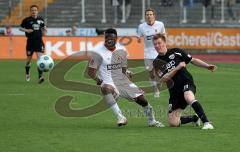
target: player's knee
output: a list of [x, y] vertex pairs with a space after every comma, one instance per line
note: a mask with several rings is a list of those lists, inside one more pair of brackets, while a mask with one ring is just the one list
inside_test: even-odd
[[186, 97], [185, 99], [188, 104], [190, 105], [192, 101], [191, 98]]
[[110, 85], [104, 84], [101, 89], [102, 93], [104, 94], [113, 93], [114, 92], [114, 88]]
[[179, 127], [180, 125], [180, 118], [174, 117], [175, 118], [170, 117], [169, 120], [169, 126], [172, 127]]
[[189, 106], [190, 105], [195, 101], [195, 98], [185, 98], [185, 99]]
[[195, 99], [195, 97], [193, 93], [191, 92], [193, 91], [188, 91], [184, 92], [184, 97], [186, 101], [188, 104], [192, 104], [192, 103]]
[[172, 127], [179, 127], [180, 125], [180, 121], [169, 121], [169, 126]]

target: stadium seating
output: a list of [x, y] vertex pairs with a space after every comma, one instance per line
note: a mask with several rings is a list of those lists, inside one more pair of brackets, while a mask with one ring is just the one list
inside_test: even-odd
[[[81, 18], [81, 1], [77, 0], [71, 0], [71, 4], [69, 1], [65, 0], [55, 0], [55, 2], [48, 6], [47, 12], [48, 12], [47, 20], [48, 22], [48, 26], [55, 27], [70, 27], [72, 24], [80, 22]], [[45, 10], [43, 10], [40, 15], [42, 16], [46, 16], [44, 14]]]
[[[10, 12], [6, 9], [9, 5], [8, 4], [9, 2], [7, 1], [3, 3], [5, 3], [3, 7], [7, 7], [5, 8], [6, 12], [5, 15], [2, 19], [1, 18], [0, 25], [19, 25], [21, 23], [22, 19], [28, 16], [29, 16], [29, 9], [32, 4], [34, 4], [38, 5], [40, 13], [44, 8], [45, 6], [45, 1], [35, 0], [23, 0], [22, 7], [22, 16], [19, 15], [20, 10], [20, 6], [19, 1], [15, 0], [11, 1], [13, 2], [12, 8]], [[50, 4], [55, 0], [47, 0], [48, 4]], [[1, 8], [2, 11], [2, 9], [4, 10], [3, 8]]]
[[8, 1], [4, 0], [0, 0], [0, 20], [4, 18], [4, 17], [8, 15], [8, 4], [9, 6]]
[[[55, 27], [69, 27], [76, 24], [80, 27], [96, 27], [100, 28], [112, 26], [121, 27], [136, 27], [140, 22], [142, 18], [142, 6], [141, 1], [136, 0], [132, 0], [132, 8], [130, 17], [125, 23], [121, 23], [121, 11], [119, 11], [119, 15], [118, 24], [114, 26], [113, 19], [114, 21], [113, 13], [113, 9], [110, 3], [110, 0], [106, 0], [106, 23], [101, 23], [102, 17], [102, 0], [96, 0], [86, 1], [85, 7], [86, 11], [85, 15], [86, 23], [81, 23], [81, 1], [75, 0], [71, 0], [74, 2], [69, 3], [64, 0], [58, 0], [48, 7], [48, 26]], [[179, 2], [173, 6], [169, 8], [159, 7], [159, 0], [151, 1], [151, 6], [157, 10], [159, 19], [165, 19], [162, 21], [167, 21], [171, 23], [179, 23], [179, 15], [178, 15], [180, 11], [179, 6]], [[95, 7], [98, 6], [98, 9]]]

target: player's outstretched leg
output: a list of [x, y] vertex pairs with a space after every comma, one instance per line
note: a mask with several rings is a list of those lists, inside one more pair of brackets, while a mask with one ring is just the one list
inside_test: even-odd
[[117, 117], [117, 125], [120, 126], [126, 125], [128, 122], [126, 118], [122, 113], [122, 112], [119, 107], [113, 95], [114, 91], [114, 88], [110, 85], [104, 84], [102, 88], [101, 89], [102, 92], [105, 100], [109, 106], [110, 106], [114, 113]]
[[135, 98], [136, 103], [142, 106], [144, 111], [146, 114], [148, 118], [148, 125], [151, 127], [166, 127], [160, 122], [155, 120], [154, 111], [152, 107], [147, 101], [144, 97], [143, 95], [138, 96], [140, 97]]
[[210, 123], [200, 103], [196, 100], [194, 95], [192, 91], [185, 91], [184, 93], [184, 97], [187, 102], [187, 103], [191, 105], [195, 112], [201, 120], [202, 121], [204, 126], [203, 127], [202, 129], [214, 129], [213, 125]]
[[211, 124], [210, 123], [200, 103], [196, 100], [193, 100], [191, 105], [194, 110], [199, 117], [203, 123], [204, 127], [203, 125], [202, 129], [214, 129], [213, 125]]

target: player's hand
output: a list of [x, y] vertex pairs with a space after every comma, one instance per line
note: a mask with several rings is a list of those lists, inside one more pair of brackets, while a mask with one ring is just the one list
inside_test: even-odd
[[34, 31], [31, 29], [26, 29], [26, 33], [32, 33]]
[[137, 37], [137, 42], [140, 43], [141, 43], [141, 38], [139, 37]]
[[47, 31], [47, 27], [45, 25], [42, 29], [42, 30]]
[[133, 72], [129, 70], [126, 70], [126, 75], [130, 80], [133, 76]]
[[180, 62], [178, 66], [176, 67], [178, 71], [179, 70], [183, 68], [186, 67], [186, 63], [184, 62]]
[[186, 67], [186, 63], [184, 62], [180, 62], [179, 65], [181, 68]]
[[97, 85], [101, 85], [102, 84], [103, 80], [99, 79], [97, 79]]
[[218, 67], [214, 65], [210, 65], [206, 68], [212, 72], [214, 72], [217, 68]]

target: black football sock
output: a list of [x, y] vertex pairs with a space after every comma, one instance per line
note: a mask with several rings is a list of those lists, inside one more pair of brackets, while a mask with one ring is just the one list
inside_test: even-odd
[[208, 122], [209, 122], [206, 115], [205, 114], [203, 109], [200, 103], [196, 100], [196, 101], [193, 102], [192, 105], [191, 105], [194, 110], [203, 123]]
[[25, 66], [25, 71], [26, 75], [29, 75], [30, 67], [30, 63], [28, 61]]
[[38, 77], [41, 78], [43, 74], [43, 71], [38, 68]]
[[194, 115], [190, 115], [192, 116], [181, 116], [180, 118], [181, 124], [186, 124], [192, 122], [196, 122], [198, 120], [198, 116]]

